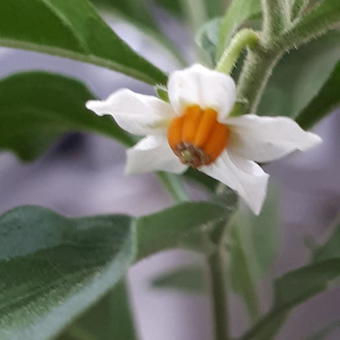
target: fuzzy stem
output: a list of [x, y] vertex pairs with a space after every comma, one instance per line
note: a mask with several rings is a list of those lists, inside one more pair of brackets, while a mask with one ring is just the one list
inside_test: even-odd
[[248, 113], [254, 113], [255, 115], [260, 100], [273, 69], [277, 63], [282, 54], [266, 51], [260, 47], [249, 51], [243, 70], [238, 83], [238, 98], [243, 103], [238, 106], [237, 114], [235, 111], [234, 115], [238, 115]]
[[258, 34], [254, 31], [250, 29], [243, 29], [236, 34], [232, 40], [229, 46], [225, 51], [220, 59], [216, 68], [216, 70], [227, 74], [231, 72], [241, 53], [245, 48], [254, 46], [258, 43], [259, 39]]
[[215, 328], [215, 340], [230, 340], [228, 301], [227, 287], [226, 270], [227, 266], [226, 261], [226, 251], [220, 246], [208, 259], [211, 281], [212, 299], [214, 316]]
[[157, 175], [160, 181], [171, 196], [174, 200], [174, 201], [179, 203], [189, 201], [189, 197], [183, 189], [182, 183], [180, 177], [173, 174], [162, 172], [158, 172]]
[[264, 36], [266, 41], [270, 42], [272, 39], [280, 34], [289, 26], [290, 20], [289, 6], [287, 0], [262, 0], [263, 24], [263, 30]]

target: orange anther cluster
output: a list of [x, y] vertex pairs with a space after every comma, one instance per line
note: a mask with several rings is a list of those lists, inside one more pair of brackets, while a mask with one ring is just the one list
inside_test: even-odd
[[205, 165], [211, 164], [222, 152], [226, 147], [228, 143], [230, 132], [227, 126], [217, 121], [217, 112], [212, 109], [201, 109], [198, 105], [187, 107], [181, 116], [174, 118], [170, 124], [168, 131], [168, 141], [170, 146], [174, 152], [180, 159], [183, 163], [195, 168]]

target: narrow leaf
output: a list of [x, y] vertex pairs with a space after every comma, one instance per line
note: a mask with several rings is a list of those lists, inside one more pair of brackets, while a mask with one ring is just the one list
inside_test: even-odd
[[230, 4], [224, 17], [222, 21], [219, 38], [219, 42], [218, 55], [221, 55], [228, 44], [232, 36], [239, 27], [247, 20], [261, 12], [261, 0], [233, 0]]
[[0, 45], [17, 48], [27, 49], [74, 59], [103, 66], [126, 74], [130, 76], [152, 84], [166, 82], [165, 74], [135, 52], [108, 27], [87, 0], [15, 0], [0, 0]]
[[208, 224], [219, 221], [228, 216], [229, 212], [220, 205], [216, 204], [200, 202], [194, 203], [184, 203], [152, 215], [143, 217], [137, 219], [136, 226], [138, 237], [138, 257], [141, 258], [164, 249], [180, 246], [179, 242], [187, 237], [194, 232], [201, 232]]
[[251, 318], [256, 320], [256, 315], [258, 315], [257, 286], [259, 279], [263, 278], [270, 268], [274, 261], [277, 252], [278, 242], [279, 211], [278, 198], [278, 193], [276, 189], [272, 187], [267, 198], [264, 206], [260, 215], [256, 216], [247, 209], [240, 209], [231, 221], [230, 226], [231, 230], [230, 235], [230, 275], [233, 290], [243, 298]]
[[340, 60], [336, 65], [332, 73], [320, 91], [313, 99], [308, 105], [307, 107], [303, 109], [297, 117], [296, 120], [299, 124], [299, 125], [305, 129], [309, 129], [311, 128], [339, 106], [340, 104], [340, 96], [339, 92], [340, 84]]
[[41, 155], [58, 137], [67, 132], [78, 131], [95, 132], [108, 136], [128, 145], [133, 143], [132, 138], [117, 126], [115, 122], [108, 117], [98, 117], [85, 108], [86, 101], [94, 97], [87, 88], [78, 81], [58, 75], [41, 72], [18, 73], [0, 81], [0, 116], [2, 123], [0, 127], [0, 148], [15, 152], [20, 158], [27, 161], [32, 160]]
[[340, 275], [340, 259], [332, 259], [323, 261], [319, 263], [300, 268], [284, 275], [275, 281], [275, 288], [274, 303], [272, 309], [250, 330], [240, 339], [244, 340], [267, 340], [272, 339], [277, 333], [291, 311], [301, 303], [314, 296], [328, 289], [331, 285]]

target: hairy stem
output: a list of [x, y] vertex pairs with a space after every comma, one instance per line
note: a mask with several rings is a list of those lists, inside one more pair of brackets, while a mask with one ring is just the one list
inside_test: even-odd
[[288, 0], [262, 0], [263, 24], [263, 30], [264, 36], [266, 41], [270, 42], [275, 37], [285, 30], [289, 26], [290, 20], [290, 12], [289, 7]]
[[254, 31], [250, 29], [243, 29], [236, 34], [232, 40], [229, 46], [225, 51], [220, 59], [216, 68], [216, 70], [228, 74], [232, 71], [241, 53], [245, 48], [254, 46], [258, 43], [259, 39], [258, 34]]
[[212, 298], [215, 327], [215, 340], [230, 340], [228, 301], [227, 287], [226, 268], [227, 270], [226, 251], [220, 245], [217, 250], [208, 258], [208, 262], [210, 271], [211, 281]]
[[177, 176], [173, 174], [162, 172], [158, 172], [157, 175], [164, 188], [165, 188], [174, 200], [174, 201], [179, 203], [182, 202], [189, 201], [189, 198], [183, 188], [183, 184], [179, 176]]
[[238, 107], [238, 112], [234, 114], [256, 113], [257, 108], [272, 71], [282, 54], [282, 53], [269, 52], [260, 47], [259, 48], [251, 50], [248, 53], [244, 67], [238, 83], [238, 97], [241, 103]]

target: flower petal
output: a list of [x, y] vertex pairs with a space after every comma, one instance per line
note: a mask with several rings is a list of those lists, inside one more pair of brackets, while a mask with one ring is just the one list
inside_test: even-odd
[[201, 171], [223, 183], [237, 192], [246, 202], [255, 214], [259, 214], [265, 198], [268, 179], [269, 175], [265, 173], [259, 165], [252, 161], [247, 160], [233, 154], [229, 151], [224, 151], [220, 157], [211, 165], [200, 168]]
[[105, 100], [103, 101], [88, 101], [85, 106], [100, 116], [106, 114], [111, 115], [116, 121], [119, 126], [130, 133], [138, 135], [157, 134], [164, 133], [166, 127], [168, 122], [174, 115], [173, 111], [170, 105], [155, 97], [135, 93], [127, 89], [123, 89], [114, 93]]
[[236, 100], [236, 93], [235, 84], [232, 78], [228, 75], [208, 69], [201, 65], [196, 64], [188, 68], [180, 71], [176, 71], [170, 75], [168, 86], [168, 90], [170, 102], [178, 114], [181, 114], [187, 106], [194, 105], [199, 105], [203, 108], [211, 108], [215, 110], [219, 113], [219, 120], [222, 122], [230, 112]]
[[181, 173], [188, 168], [180, 162], [169, 146], [165, 137], [161, 136], [148, 136], [144, 138], [133, 147], [127, 150], [127, 162], [125, 172], [128, 174], [139, 173], [143, 173], [155, 171], [164, 171], [176, 173]]
[[238, 117], [229, 117], [226, 122], [231, 128], [232, 135], [229, 147], [232, 152], [237, 154], [242, 157], [260, 162], [265, 162], [277, 159], [286, 155], [296, 150], [304, 151], [322, 142], [320, 137], [313, 133], [305, 131], [293, 120], [287, 117], [263, 117], [251, 114]]

